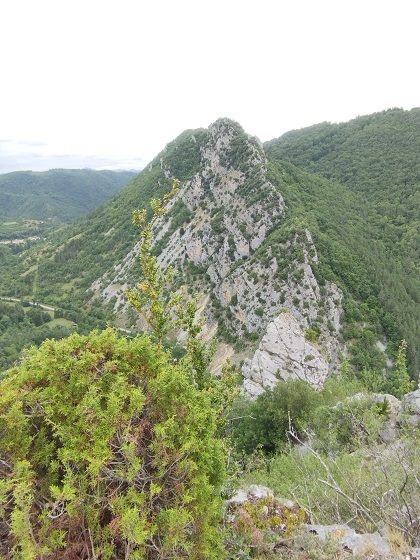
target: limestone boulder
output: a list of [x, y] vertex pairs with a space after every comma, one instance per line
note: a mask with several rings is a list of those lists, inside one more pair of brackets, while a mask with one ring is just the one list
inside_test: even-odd
[[315, 388], [321, 388], [328, 374], [329, 363], [321, 354], [315, 345], [310, 342], [305, 338], [305, 334], [296, 319], [289, 313], [282, 313], [269, 324], [259, 346], [252, 359], [245, 361], [242, 371], [244, 378], [244, 389], [253, 398], [268, 388], [274, 387], [280, 379], [300, 379], [305, 381]]

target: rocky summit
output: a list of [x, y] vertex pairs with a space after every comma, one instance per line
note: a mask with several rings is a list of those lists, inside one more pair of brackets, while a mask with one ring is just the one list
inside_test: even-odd
[[[326, 376], [337, 367], [340, 347], [337, 341], [342, 310], [342, 292], [330, 281], [320, 288], [311, 266], [319, 260], [310, 230], [294, 231], [273, 245], [273, 235], [283, 227], [287, 210], [281, 191], [269, 178], [266, 153], [257, 138], [248, 135], [233, 121], [221, 119], [210, 126], [200, 150], [199, 170], [188, 180], [184, 181], [167, 214], [157, 227], [156, 238], [160, 264], [164, 267], [175, 265], [180, 271], [179, 279], [191, 279], [193, 286], [204, 298], [203, 312], [207, 318], [206, 331], [226, 338], [225, 354], [237, 361], [245, 360], [242, 367], [247, 391], [254, 397], [281, 378], [304, 378], [315, 386], [321, 386]], [[123, 266], [116, 266], [110, 281], [105, 280], [111, 276], [109, 272], [92, 284], [91, 288], [107, 301], [119, 294], [115, 302], [115, 309], [121, 309], [126, 269], [134, 265], [136, 252], [134, 248], [126, 255]], [[174, 172], [166, 162], [164, 153], [159, 163], [167, 178], [175, 178]], [[316, 322], [316, 341], [307, 334]], [[197, 139], [192, 131], [188, 142], [196, 143]]]

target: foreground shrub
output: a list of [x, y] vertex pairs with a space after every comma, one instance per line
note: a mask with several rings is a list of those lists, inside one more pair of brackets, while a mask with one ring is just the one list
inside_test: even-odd
[[321, 397], [308, 383], [298, 380], [280, 381], [273, 389], [269, 389], [259, 396], [256, 401], [251, 401], [245, 397], [238, 399], [231, 413], [231, 426], [233, 439], [237, 451], [249, 455], [259, 448], [266, 454], [272, 454], [280, 451], [286, 447], [289, 439], [288, 434], [291, 428], [301, 434], [306, 429], [312, 413], [317, 407]]
[[224, 478], [224, 458], [220, 442], [216, 436], [217, 424], [208, 393], [192, 384], [188, 363], [172, 364], [160, 345], [142, 335], [130, 341], [118, 337], [113, 330], [109, 329], [99, 334], [94, 332], [87, 336], [74, 335], [61, 341], [45, 341], [39, 349], [31, 349], [22, 365], [11, 370], [0, 386], [0, 557], [26, 560], [79, 559], [157, 559], [186, 557], [202, 560], [221, 557], [218, 526], [221, 511], [218, 490]]

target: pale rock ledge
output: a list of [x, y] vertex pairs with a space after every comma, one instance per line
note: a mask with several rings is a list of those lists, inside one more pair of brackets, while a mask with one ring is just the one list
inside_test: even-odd
[[251, 398], [255, 398], [267, 388], [273, 388], [280, 379], [300, 379], [305, 381], [315, 388], [321, 388], [328, 374], [329, 365], [327, 361], [321, 354], [314, 344], [305, 339], [305, 335], [296, 319], [289, 313], [282, 313], [269, 324], [257, 350], [251, 360], [246, 360], [241, 371], [244, 377], [244, 389]]

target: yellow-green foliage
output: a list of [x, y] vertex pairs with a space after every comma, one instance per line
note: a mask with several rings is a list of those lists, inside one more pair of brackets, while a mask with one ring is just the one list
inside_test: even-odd
[[284, 536], [289, 536], [294, 533], [301, 524], [305, 521], [306, 513], [302, 508], [296, 507], [296, 511], [292, 511], [284, 507], [280, 507], [274, 498], [270, 496], [263, 497], [265, 498], [245, 502], [242, 511], [242, 525], [244, 514], [252, 523], [256, 529], [265, 530], [272, 529], [270, 530], [280, 529]]
[[248, 558], [248, 555], [240, 557], [240, 550], [244, 553], [253, 551], [254, 555], [263, 555], [273, 548], [273, 545], [282, 539], [291, 537], [305, 521], [307, 516], [305, 510], [296, 505], [290, 509], [286, 507], [273, 497], [268, 495], [262, 498], [252, 498], [239, 505], [232, 504], [228, 512], [232, 521], [226, 524], [226, 546], [231, 558]]
[[8, 545], [14, 548], [13, 558], [47, 559], [60, 549], [73, 552], [74, 558], [129, 559], [197, 558], [220, 558], [218, 524], [220, 517], [220, 504], [217, 491], [224, 478], [224, 458], [220, 442], [215, 436], [217, 425], [208, 391], [200, 390], [191, 383], [191, 376], [185, 364], [172, 364], [161, 347], [144, 335], [129, 341], [118, 337], [115, 331], [109, 329], [101, 333], [93, 332], [87, 336], [74, 335], [61, 341], [47, 341], [38, 349], [31, 349], [21, 365], [11, 370], [0, 385], [0, 532], [8, 535]]

